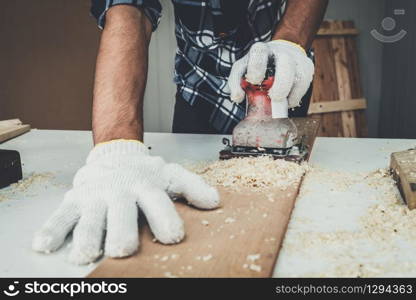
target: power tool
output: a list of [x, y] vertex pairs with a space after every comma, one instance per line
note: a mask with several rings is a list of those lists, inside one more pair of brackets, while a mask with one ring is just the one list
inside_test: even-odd
[[274, 66], [273, 62], [269, 62], [265, 78], [261, 84], [255, 85], [251, 84], [243, 76], [241, 85], [246, 94], [247, 103], [246, 116], [242, 121], [237, 124], [232, 133], [232, 142], [226, 138], [223, 139], [223, 144], [227, 146], [220, 153], [220, 159], [228, 159], [236, 157], [267, 155], [278, 158], [295, 161], [299, 162], [305, 160], [308, 154], [308, 148], [305, 142], [305, 135], [298, 135], [298, 129], [294, 122], [288, 118], [288, 105], [287, 101], [272, 102], [268, 94], [268, 91], [276, 79], [274, 76]]

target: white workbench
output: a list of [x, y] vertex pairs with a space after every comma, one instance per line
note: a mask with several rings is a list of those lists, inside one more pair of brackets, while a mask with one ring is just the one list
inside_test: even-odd
[[[92, 145], [91, 133], [86, 131], [68, 131], [32, 130], [31, 132], [0, 145], [0, 149], [10, 149], [19, 151], [22, 157], [24, 177], [34, 173], [51, 172], [54, 176], [48, 184], [39, 184], [29, 188], [28, 192], [16, 193], [7, 200], [0, 202], [0, 277], [81, 277], [86, 275], [94, 268], [94, 264], [80, 267], [69, 264], [66, 260], [68, 247], [49, 255], [38, 254], [31, 250], [31, 240], [34, 232], [60, 203], [65, 192], [68, 188], [77, 169], [82, 166]], [[416, 140], [355, 139], [335, 138], [317, 138], [310, 162], [333, 170], [368, 171], [388, 166], [390, 152], [403, 150], [415, 146]], [[152, 147], [152, 153], [163, 157], [168, 161], [180, 162], [217, 159], [219, 150], [224, 147], [221, 142], [223, 135], [196, 135], [153, 133], [146, 133], [145, 138], [146, 144]], [[315, 217], [308, 226], [309, 231], [316, 226], [317, 230], [323, 227], [335, 230], [343, 226], [347, 228], [354, 226], [353, 221], [361, 211], [359, 205], [348, 211], [349, 216], [345, 217], [345, 211], [341, 214], [335, 210], [329, 213], [329, 207], [310, 206], [306, 200], [297, 204], [294, 214], [299, 215], [307, 213]], [[311, 267], [300, 258], [297, 264], [292, 257], [283, 255], [279, 258], [275, 275], [288, 274], [286, 270], [295, 270], [298, 275], [307, 274]], [[10, 188], [0, 190], [0, 195], [10, 195]], [[325, 186], [321, 186], [319, 198], [326, 193]], [[331, 217], [319, 217], [323, 214]]]

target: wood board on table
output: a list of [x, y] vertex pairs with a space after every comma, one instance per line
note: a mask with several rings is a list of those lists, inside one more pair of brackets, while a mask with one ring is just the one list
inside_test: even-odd
[[30, 129], [30, 125], [21, 124], [23, 123], [18, 119], [9, 119], [11, 120], [6, 120], [0, 121], [0, 143], [5, 141], [29, 131]]
[[[284, 190], [276, 189], [259, 190], [245, 189], [236, 191], [228, 188], [218, 187], [222, 204], [221, 208], [209, 211], [199, 210], [190, 207], [181, 202], [175, 203], [178, 212], [184, 220], [186, 233], [186, 237], [181, 243], [173, 245], [164, 245], [153, 241], [153, 235], [141, 217], [139, 251], [131, 257], [120, 259], [105, 258], [89, 276], [94, 278], [105, 277], [271, 277], [284, 237], [302, 180]], [[299, 136], [305, 135], [305, 141], [311, 154], [320, 123], [318, 119], [306, 118], [295, 118], [294, 121], [298, 128]]]
[[182, 203], [176, 203], [176, 209], [185, 222], [186, 237], [181, 243], [173, 245], [164, 245], [152, 241], [153, 237], [148, 226], [140, 226], [140, 248], [137, 254], [123, 259], [105, 259], [88, 277], [270, 277], [277, 257], [296, 198], [300, 183], [284, 191], [270, 190], [260, 193], [247, 190], [236, 193], [223, 188], [219, 189], [222, 201], [222, 208], [210, 211], [197, 210]]

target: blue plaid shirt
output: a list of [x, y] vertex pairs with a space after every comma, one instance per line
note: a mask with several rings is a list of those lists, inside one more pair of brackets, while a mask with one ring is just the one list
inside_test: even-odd
[[[175, 29], [177, 44], [174, 81], [178, 88], [178, 95], [192, 106], [196, 105], [201, 101], [206, 101], [210, 107], [210, 124], [220, 133], [226, 133], [245, 116], [245, 104], [234, 104], [230, 99], [230, 95], [227, 80], [233, 63], [246, 54], [253, 43], [260, 41], [269, 41], [284, 11], [286, 0], [172, 0], [175, 12]], [[107, 10], [114, 5], [125, 4], [140, 7], [151, 21], [154, 31], [157, 27], [161, 16], [161, 6], [158, 0], [92, 0], [91, 13], [97, 18], [100, 29], [105, 26], [105, 15]]]

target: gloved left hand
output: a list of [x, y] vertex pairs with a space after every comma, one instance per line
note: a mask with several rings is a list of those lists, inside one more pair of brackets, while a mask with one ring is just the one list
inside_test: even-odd
[[78, 264], [85, 264], [95, 261], [101, 254], [104, 247], [106, 256], [115, 257], [124, 257], [132, 254], [137, 250], [139, 243], [138, 234], [138, 206], [142, 210], [146, 217], [152, 231], [158, 241], [165, 244], [176, 243], [182, 240], [185, 234], [183, 223], [168, 195], [182, 195], [192, 204], [198, 208], [209, 209], [219, 207], [219, 196], [217, 190], [205, 183], [201, 177], [174, 163], [166, 163], [161, 157], [151, 156], [146, 146], [138, 141], [116, 140], [95, 146], [88, 156], [86, 165], [79, 170], [74, 179], [73, 188], [66, 193], [64, 200], [55, 212], [35, 235], [32, 246], [34, 250], [48, 253], [56, 250], [62, 245], [69, 232], [73, 231], [73, 238], [69, 261]]
[[259, 84], [265, 79], [265, 75], [269, 58], [272, 57], [275, 62], [275, 80], [269, 92], [269, 96], [273, 102], [288, 101], [288, 107], [293, 108], [300, 105], [300, 101], [307, 91], [312, 81], [314, 72], [314, 65], [312, 61], [306, 54], [305, 50], [300, 46], [294, 43], [283, 40], [275, 40], [268, 42], [258, 42], [252, 45], [248, 53], [243, 57], [234, 63], [229, 77], [228, 84], [231, 94], [231, 99], [238, 104], [244, 100], [245, 93], [241, 87], [241, 78], [245, 76], [247, 81], [253, 84]]

